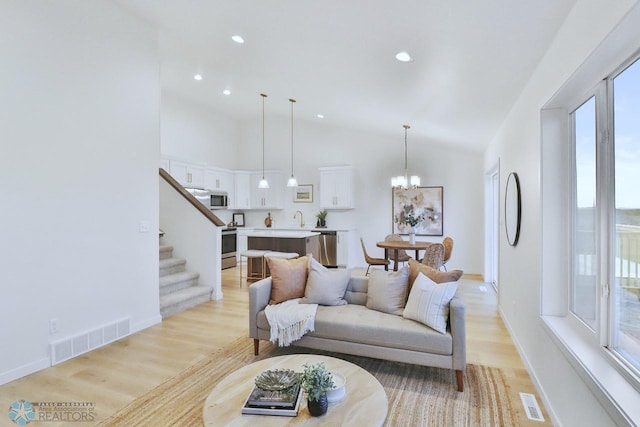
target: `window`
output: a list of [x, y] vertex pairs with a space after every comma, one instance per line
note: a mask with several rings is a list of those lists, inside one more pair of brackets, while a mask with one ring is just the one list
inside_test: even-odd
[[[601, 344], [607, 347], [628, 367], [640, 372], [640, 119], [640, 60], [604, 80], [589, 98], [571, 113], [573, 148], [573, 163], [572, 268], [572, 277], [570, 293], [570, 311], [594, 333]], [[605, 302], [600, 304], [600, 294]]]
[[640, 188], [640, 61], [637, 61], [612, 79], [613, 105], [614, 149], [614, 203], [615, 209], [613, 233], [613, 276], [614, 290], [611, 305], [612, 336], [610, 342], [611, 347], [636, 369], [640, 369]]
[[596, 113], [594, 96], [577, 109], [572, 115], [574, 127], [575, 167], [574, 231], [573, 250], [573, 280], [571, 294], [571, 311], [593, 330], [596, 326], [597, 282], [596, 273], [597, 269], [596, 236]]

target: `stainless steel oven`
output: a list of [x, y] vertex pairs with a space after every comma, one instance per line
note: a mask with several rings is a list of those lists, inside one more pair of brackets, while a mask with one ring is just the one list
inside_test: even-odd
[[221, 268], [224, 269], [234, 267], [237, 265], [236, 257], [237, 247], [237, 232], [236, 228], [228, 227], [223, 229], [222, 230], [222, 257]]

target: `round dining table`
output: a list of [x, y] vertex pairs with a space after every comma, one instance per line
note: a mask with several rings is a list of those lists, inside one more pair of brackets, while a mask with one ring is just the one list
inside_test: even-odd
[[[409, 250], [415, 250], [415, 259], [420, 260], [419, 253], [420, 250], [426, 250], [428, 246], [434, 242], [422, 241], [415, 241], [414, 245], [407, 241], [393, 240], [395, 241], [381, 241], [376, 243], [376, 246], [385, 249], [385, 259], [389, 259], [389, 250], [393, 250], [394, 254], [393, 256], [394, 262], [394, 266], [393, 270], [397, 272], [398, 266], [398, 253], [400, 249]], [[389, 265], [385, 266], [385, 270], [388, 270], [388, 266]]]

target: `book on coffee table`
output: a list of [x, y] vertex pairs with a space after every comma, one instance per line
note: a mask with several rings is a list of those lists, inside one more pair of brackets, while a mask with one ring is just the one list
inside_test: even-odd
[[302, 395], [302, 389], [298, 384], [287, 389], [276, 391], [263, 390], [255, 386], [245, 402], [242, 409], [243, 414], [272, 415], [297, 417]]

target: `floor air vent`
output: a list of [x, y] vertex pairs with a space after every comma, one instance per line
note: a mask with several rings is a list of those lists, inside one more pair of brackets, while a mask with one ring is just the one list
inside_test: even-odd
[[522, 402], [527, 416], [529, 420], [539, 421], [543, 422], [544, 420], [542, 413], [535, 397], [533, 394], [519, 392], [520, 396]]
[[120, 319], [114, 322], [69, 338], [51, 343], [51, 364], [55, 365], [121, 338], [130, 334], [130, 318]]

